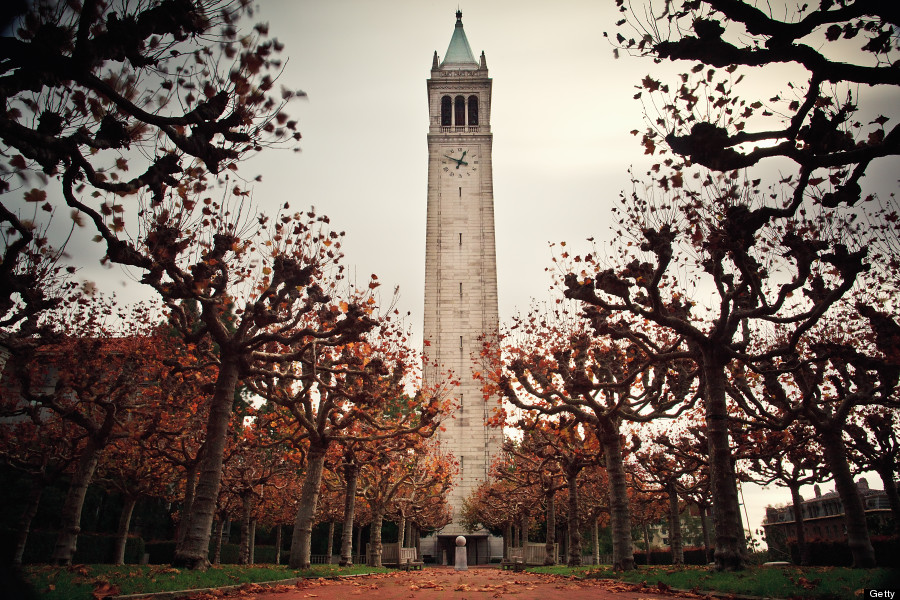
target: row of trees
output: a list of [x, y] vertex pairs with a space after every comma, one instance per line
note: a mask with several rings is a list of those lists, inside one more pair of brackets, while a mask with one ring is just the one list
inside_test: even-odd
[[[97, 485], [124, 498], [114, 560], [122, 563], [132, 513], [139, 499], [162, 498], [180, 507], [176, 542], [183, 545], [190, 534], [188, 518], [196, 501], [204, 453], [211, 451], [205, 426], [211, 409], [209, 400], [219, 375], [216, 348], [187, 346], [170, 324], [153, 325], [153, 313], [137, 307], [125, 313], [100, 296], [83, 299], [77, 307], [60, 310], [55, 322], [64, 331], [26, 356], [11, 356], [2, 387], [3, 442], [0, 452], [4, 464], [24, 474], [32, 496], [23, 511], [14, 559], [21, 562], [32, 520], [46, 486], [61, 479], [70, 481], [62, 508], [53, 562], [69, 564], [74, 554], [87, 487]], [[443, 494], [451, 479], [454, 463], [426, 441], [437, 425], [438, 412], [422, 421], [422, 411], [442, 409], [433, 399], [407, 398], [402, 388], [407, 378], [395, 356], [363, 341], [317, 350], [327, 356], [350, 354], [344, 361], [318, 359], [313, 365], [324, 373], [317, 378], [266, 379], [267, 390], [260, 389], [260, 381], [249, 377], [230, 401], [233, 408], [226, 430], [221, 476], [214, 516], [220, 526], [230, 518], [241, 518], [242, 561], [249, 561], [251, 525], [261, 517], [271, 527], [294, 523], [291, 564], [308, 564], [313, 523], [342, 520], [346, 532], [341, 560], [352, 562], [351, 531], [360, 522], [355, 509], [357, 498], [365, 504], [376, 562], [379, 558], [381, 523], [385, 516], [426, 529], [442, 526], [448, 519]], [[261, 406], [252, 392], [276, 393], [281, 395]], [[108, 327], [114, 316], [117, 325], [130, 324], [129, 334]], [[392, 338], [385, 330], [379, 338], [383, 344]]]
[[[612, 244], [576, 254], [563, 243], [555, 250], [557, 310], [537, 309], [510, 324], [502, 347], [485, 349], [495, 366], [482, 378], [514, 407], [503, 422], [544, 419], [562, 433], [572, 420], [596, 437], [605, 462], [615, 564], [624, 569], [634, 568], [631, 533], [633, 519], [623, 458], [625, 425], [652, 432], [650, 423], [692, 412], [695, 444], [704, 444], [685, 467], [668, 466], [668, 478], [704, 467], [715, 525], [715, 561], [718, 569], [742, 569], [746, 554], [737, 493], [738, 466], [743, 460], [772, 461], [754, 454], [766, 443], [772, 448], [787, 436], [814, 439], [822, 451], [820, 464], [833, 478], [844, 507], [850, 549], [856, 566], [874, 566], [875, 558], [848, 458], [849, 446], [856, 443], [885, 463], [885, 486], [896, 503], [894, 438], [882, 441], [868, 426], [896, 421], [900, 328], [896, 321], [898, 219], [893, 195], [862, 194], [862, 177], [876, 160], [899, 154], [900, 129], [879, 108], [879, 93], [895, 94], [900, 78], [895, 59], [900, 43], [897, 12], [862, 1], [824, 2], [778, 13], [743, 2], [669, 0], [651, 8], [617, 0], [622, 16], [615, 39], [616, 51], [689, 64], [671, 85], [647, 75], [634, 95], [644, 103], [647, 126], [639, 135], [646, 155], [659, 158], [642, 177], [632, 175], [632, 191], [622, 194]], [[739, 95], [747, 71], [760, 65], [775, 73], [782, 62], [794, 68], [784, 90], [746, 99]], [[660, 438], [669, 460], [678, 455], [675, 446]]]
[[[598, 531], [609, 527], [614, 564], [624, 569], [630, 560], [633, 568], [635, 540], [642, 540], [644, 549], [653, 547], [651, 530], [666, 532], [674, 564], [684, 564], [682, 529], [685, 514], [692, 514], [700, 525], [702, 544], [712, 559], [716, 527], [707, 528], [708, 520], [716, 515], [709, 466], [707, 427], [703, 421], [703, 407], [686, 401], [681, 404], [688, 407], [679, 416], [652, 424], [620, 422], [618, 464], [610, 471], [609, 454], [604, 453], [597, 430], [588, 418], [572, 418], [580, 410], [597, 410], [586, 401], [560, 401], [557, 408], [570, 403], [570, 410], [549, 410], [534, 392], [523, 402], [523, 388], [538, 386], [546, 392], [554, 381], [562, 387], [556, 359], [541, 355], [542, 371], [533, 366], [512, 403], [516, 408], [501, 414], [494, 424], [502, 424], [513, 434], [504, 444], [502, 456], [494, 464], [491, 477], [466, 501], [465, 520], [470, 529], [481, 525], [503, 534], [505, 542], [516, 545], [526, 540], [535, 518], [543, 524], [546, 564], [554, 564], [558, 518], [565, 521], [568, 566], [582, 564], [581, 532], [591, 531], [593, 552], [599, 552]], [[791, 490], [794, 530], [801, 564], [810, 564], [800, 486], [823, 483], [834, 478], [818, 430], [802, 415], [784, 428], [773, 429], [748, 421], [736, 403], [730, 405], [728, 424], [736, 481], [782, 486]], [[877, 406], [855, 406], [842, 429], [841, 443], [846, 451], [846, 468], [858, 475], [879, 472], [891, 510], [888, 529], [881, 528], [870, 533], [900, 535], [900, 506], [897, 502], [897, 476], [898, 410]], [[616, 510], [626, 512], [624, 534], [612, 523]], [[613, 470], [622, 472], [624, 494], [611, 486]], [[544, 346], [550, 340], [547, 330], [532, 338]], [[746, 538], [742, 554], [758, 542]], [[857, 501], [864, 502], [855, 483], [853, 494]], [[742, 534], [752, 525], [741, 523]], [[862, 514], [862, 522], [872, 525]]]

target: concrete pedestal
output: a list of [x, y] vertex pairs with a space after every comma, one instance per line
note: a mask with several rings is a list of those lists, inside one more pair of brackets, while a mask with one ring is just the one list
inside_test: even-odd
[[467, 571], [467, 558], [466, 539], [463, 535], [456, 538], [455, 561], [455, 571]]

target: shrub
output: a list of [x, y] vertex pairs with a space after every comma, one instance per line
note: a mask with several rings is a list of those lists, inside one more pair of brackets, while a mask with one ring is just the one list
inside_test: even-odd
[[[807, 542], [810, 554], [811, 566], [843, 566], [848, 567], [852, 565], [852, 556], [846, 540], [812, 540]], [[892, 567], [896, 564], [896, 558], [900, 552], [900, 538], [893, 536], [873, 536], [871, 540], [875, 553], [876, 561], [879, 566]], [[794, 540], [788, 544], [791, 560], [795, 564], [799, 564], [799, 548]]]
[[[111, 563], [115, 544], [115, 536], [106, 534], [83, 533], [78, 536], [76, 553], [73, 558], [74, 563], [95, 564]], [[23, 557], [23, 563], [28, 564], [45, 563], [52, 556], [58, 532], [38, 530], [30, 532]], [[146, 550], [144, 540], [136, 536], [129, 536], [126, 543], [125, 560], [126, 564], [139, 564]], [[3, 549], [0, 555], [5, 562], [11, 561], [14, 550], [14, 534], [10, 535], [3, 534]]]
[[[711, 550], [709, 559], [702, 547], [688, 547], [683, 549], [684, 561], [686, 565], [705, 565], [711, 562], [711, 556], [712, 552]], [[673, 556], [670, 550], [655, 550], [650, 552], [650, 565], [662, 565], [673, 564]], [[640, 565], [648, 565], [647, 553], [643, 551], [634, 552], [635, 564]]]

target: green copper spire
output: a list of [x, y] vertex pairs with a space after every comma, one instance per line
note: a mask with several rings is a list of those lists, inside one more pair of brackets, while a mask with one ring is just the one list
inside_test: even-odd
[[466, 37], [461, 19], [462, 13], [458, 10], [456, 14], [457, 19], [452, 37], [446, 53], [440, 67], [454, 69], [475, 69], [479, 68], [479, 62], [475, 59]]

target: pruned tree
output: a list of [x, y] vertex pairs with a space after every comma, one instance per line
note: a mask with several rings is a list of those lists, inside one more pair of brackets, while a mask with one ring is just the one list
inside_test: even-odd
[[29, 359], [14, 358], [15, 385], [3, 387], [3, 395], [9, 394], [23, 404], [23, 410], [51, 411], [77, 431], [76, 437], [84, 437], [84, 444], [80, 448], [60, 515], [60, 529], [52, 559], [55, 564], [70, 564], [76, 548], [85, 493], [93, 478], [102, 453], [116, 437], [129, 435], [128, 426], [134, 417], [153, 403], [150, 399], [165, 367], [160, 353], [165, 346], [154, 330], [151, 311], [142, 306], [133, 307], [130, 315], [123, 310], [117, 317], [129, 328], [121, 332], [111, 330], [105, 322], [118, 310], [113, 303], [99, 298], [84, 302], [73, 312], [56, 315], [57, 325], [67, 334], [52, 343], [38, 348]]
[[[674, 342], [658, 337], [649, 329], [622, 335], [607, 327], [588, 310], [587, 314], [594, 322], [572, 318], [564, 310], [551, 315], [533, 311], [527, 318], [519, 318], [510, 328], [511, 335], [505, 343], [506, 365], [495, 370], [492, 376], [500, 392], [516, 408], [530, 413], [570, 418], [592, 429], [599, 441], [607, 474], [614, 561], [618, 567], [627, 570], [634, 569], [634, 563], [621, 426], [623, 421], [648, 422], [658, 418], [676, 416], [691, 406], [696, 397], [692, 364], [683, 361], [687, 354], [680, 346], [681, 340], [673, 335]], [[591, 327], [599, 336], [591, 335]], [[599, 337], [613, 333], [611, 338]]]
[[61, 264], [63, 249], [53, 247], [49, 242], [45, 230], [40, 229], [35, 218], [24, 220], [0, 202], [0, 250], [3, 254], [0, 263], [0, 310], [0, 373], [8, 357], [12, 352], [23, 353], [40, 343], [41, 334], [49, 333], [45, 322], [42, 327], [41, 317], [45, 311], [58, 307], [65, 301], [74, 301], [78, 296], [78, 289], [71, 277], [76, 268]]
[[[641, 139], [646, 155], [663, 155], [647, 176], [667, 195], [661, 202], [637, 192], [630, 201], [637, 220], [628, 232], [652, 259], [624, 257], [618, 269], [601, 269], [584, 277], [572, 272], [568, 281], [569, 294], [596, 308], [601, 315], [630, 313], [675, 330], [687, 340], [701, 369], [710, 447], [710, 464], [717, 523], [716, 564], [721, 570], [743, 567], [736, 495], [729, 467], [724, 374], [731, 360], [755, 361], [743, 351], [766, 322], [792, 328], [784, 347], [767, 351], [789, 355], [801, 337], [852, 285], [864, 268], [865, 252], [845, 243], [856, 234], [852, 222], [863, 194], [861, 180], [873, 161], [900, 152], [900, 129], [884, 129], [891, 117], [860, 109], [857, 84], [889, 89], [900, 84], [891, 56], [898, 48], [897, 12], [867, 1], [823, 2], [814, 10], [805, 5], [779, 13], [743, 1], [671, 0], [645, 10], [619, 0], [624, 32], [616, 35], [617, 49], [644, 56], [693, 63], [672, 86], [647, 75], [635, 97], [645, 100], [648, 126]], [[777, 92], [770, 97], [743, 99], [736, 93], [746, 73], [737, 73], [740, 67], [770, 66], [791, 62], [809, 73], [808, 85], [785, 81], [790, 93]], [[758, 178], [742, 177], [738, 171], [777, 158], [791, 160], [797, 167], [763, 192]], [[703, 315], [691, 305], [683, 288], [675, 295], [658, 291], [686, 275], [698, 289], [715, 289], [715, 297]], [[834, 49], [859, 34], [864, 43], [853, 57], [835, 59]], [[806, 223], [805, 215], [816, 213], [829, 224], [824, 228]], [[698, 269], [676, 276], [678, 261], [696, 264]], [[686, 256], [675, 251], [680, 240], [695, 247]], [[662, 210], [665, 218], [640, 221], [646, 214]], [[790, 300], [798, 290], [806, 290], [805, 302]], [[708, 176], [690, 166], [699, 164], [715, 172]], [[776, 265], [775, 256], [785, 256], [790, 264]], [[690, 189], [693, 178], [700, 189]], [[780, 269], [780, 280], [770, 276]]]
[[[46, 488], [62, 478], [79, 455], [85, 443], [85, 437], [76, 433], [63, 418], [53, 412], [23, 405], [21, 396], [5, 388], [0, 397], [0, 415], [4, 435], [0, 437], [0, 465], [22, 474], [27, 480], [27, 484], [18, 488], [27, 492], [26, 498], [20, 518], [12, 561], [16, 565], [21, 565], [33, 521]], [[15, 382], [7, 378], [2, 383], [2, 388], [15, 387]]]
[[98, 464], [94, 482], [106, 490], [120, 495], [123, 505], [119, 518], [112, 558], [113, 564], [124, 565], [127, 540], [135, 507], [141, 499], [153, 497], [166, 497], [166, 488], [176, 481], [175, 467], [148, 449], [148, 438], [140, 423], [146, 419], [139, 415], [131, 415], [132, 419], [127, 424], [126, 435], [115, 438], [105, 450]]
[[[76, 4], [53, 0], [41, 0], [30, 4], [9, 35], [0, 39], [0, 60], [4, 82], [0, 137], [7, 160], [0, 175], [0, 194], [12, 193], [12, 179], [34, 173], [62, 179], [67, 202], [78, 210], [86, 208], [73, 200], [80, 181], [102, 195], [128, 196], [147, 189], [160, 201], [168, 189], [217, 175], [260, 148], [297, 140], [296, 123], [288, 120], [282, 108], [297, 93], [274, 86], [282, 63], [276, 57], [283, 46], [276, 40], [267, 40], [268, 26], [260, 23], [249, 33], [238, 33], [238, 20], [254, 11], [246, 3], [229, 0], [167, 1], [151, 4], [131, 0], [119, 3], [90, 0]], [[103, 210], [123, 226], [125, 214], [137, 214], [137, 205], [126, 210], [107, 204]], [[31, 200], [46, 193], [30, 190]], [[129, 178], [127, 172], [140, 172]]]
[[402, 498], [417, 481], [425, 488], [435, 485], [446, 486], [451, 475], [452, 465], [437, 450], [433, 445], [427, 444], [423, 438], [403, 438], [395, 436], [373, 441], [377, 450], [374, 455], [374, 460], [365, 464], [360, 473], [359, 494], [367, 501], [372, 513], [370, 532], [368, 565], [378, 567], [382, 566], [382, 527], [384, 518], [390, 511], [398, 498]]
[[[412, 398], [404, 394], [404, 386], [409, 380], [413, 356], [405, 346], [403, 331], [385, 317], [379, 322], [364, 313], [369, 328], [379, 323], [378, 329], [368, 336], [319, 339], [309, 344], [281, 369], [256, 369], [248, 385], [252, 391], [278, 407], [281, 427], [292, 444], [307, 443], [306, 472], [295, 525], [290, 564], [293, 568], [308, 568], [310, 561], [311, 535], [327, 452], [332, 445], [349, 438], [374, 441], [391, 439], [403, 446], [415, 444], [415, 438], [432, 436], [447, 406], [442, 394], [423, 391]], [[365, 307], [366, 313], [373, 314], [374, 301], [370, 302], [366, 299], [350, 297], [353, 304], [342, 303], [342, 307]], [[311, 315], [311, 322], [297, 324], [314, 329], [314, 319], [320, 315]], [[364, 425], [360, 430], [352, 427], [358, 422]]]
[[450, 509], [446, 496], [458, 471], [455, 461], [449, 456], [440, 452], [437, 447], [429, 447], [426, 453], [417, 459], [416, 465], [410, 477], [403, 485], [391, 504], [387, 513], [387, 517], [394, 520], [398, 528], [398, 541], [401, 546], [410, 547], [418, 547], [413, 538], [413, 529], [418, 530], [422, 528], [439, 529], [451, 522]]
[[[476, 530], [481, 526], [489, 530], [502, 532], [503, 542], [503, 558], [509, 558], [508, 548], [515, 545], [513, 529], [519, 518], [520, 507], [522, 507], [524, 491], [512, 482], [497, 478], [482, 482], [469, 497], [464, 500], [462, 515], [462, 525], [468, 530], [472, 531]], [[492, 470], [497, 470], [504, 461], [503, 455], [496, 458]]]
[[801, 418], [814, 430], [843, 506], [849, 548], [854, 566], [875, 565], [875, 557], [865, 517], [865, 510], [852, 475], [845, 430], [853, 414], [865, 407], [887, 407], [895, 409], [900, 405], [897, 394], [900, 369], [894, 358], [887, 358], [880, 349], [878, 339], [871, 330], [875, 322], [892, 330], [900, 330], [891, 317], [868, 308], [869, 316], [864, 318], [857, 310], [835, 312], [805, 335], [794, 352], [762, 364], [757, 372], [741, 369], [735, 371], [729, 393], [749, 416], [776, 430], [794, 418]]
[[747, 464], [748, 474], [751, 479], [762, 485], [778, 484], [789, 488], [791, 495], [795, 532], [801, 565], [809, 565], [811, 560], [809, 548], [806, 539], [802, 507], [803, 499], [800, 494], [800, 488], [804, 485], [820, 483], [827, 479], [827, 468], [822, 458], [823, 452], [815, 437], [814, 430], [798, 421], [783, 430], [763, 430], [753, 435], [754, 441]]
[[[716, 562], [718, 569], [741, 569], [744, 565], [744, 545], [728, 425], [728, 373], [734, 360], [750, 365], [764, 363], [776, 355], [790, 356], [804, 334], [852, 288], [858, 274], [865, 269], [864, 250], [851, 250], [839, 241], [831, 243], [815, 222], [782, 216], [764, 206], [753, 208], [763, 200], [763, 193], [754, 183], [709, 176], [698, 188], [663, 191], [636, 186], [630, 198], [623, 197], [624, 214], [618, 225], [639, 243], [622, 247], [620, 256], [607, 260], [597, 248], [587, 256], [571, 259], [588, 262], [587, 266], [568, 263], [572, 271], [565, 276], [566, 296], [581, 301], [596, 333], [632, 339], [649, 321], [683, 342], [681, 357], [694, 363], [698, 372], [706, 425], [716, 533]], [[777, 347], [754, 347], [753, 341], [775, 325], [788, 332]], [[697, 289], [711, 294], [710, 300], [700, 305], [687, 297]], [[778, 186], [772, 187], [772, 195], [779, 196]]]
[[881, 478], [894, 520], [894, 531], [900, 535], [900, 497], [897, 486], [897, 475], [900, 470], [900, 440], [898, 432], [900, 428], [900, 413], [895, 409], [872, 407], [859, 411], [845, 427], [851, 460], [859, 471], [874, 470]]
[[[515, 427], [523, 433], [520, 440], [506, 439], [502, 446], [505, 456], [512, 462], [506, 465], [498, 463], [492, 471], [493, 476], [499, 480], [514, 484], [522, 488], [531, 488], [531, 493], [539, 497], [544, 507], [546, 531], [544, 565], [552, 565], [556, 563], [556, 497], [558, 492], [568, 487], [567, 479], [557, 452], [568, 441], [556, 440], [555, 433], [550, 431], [556, 424], [529, 416], [521, 418], [514, 422]], [[577, 449], [565, 448], [571, 454], [577, 453]], [[583, 465], [575, 471], [573, 479], [577, 479], [577, 475]], [[577, 507], [577, 495], [574, 503]]]
[[295, 461], [286, 457], [294, 449], [281, 446], [277, 433], [270, 429], [265, 418], [260, 417], [239, 428], [238, 435], [232, 448], [223, 473], [223, 487], [232, 495], [237, 498], [241, 519], [240, 549], [238, 558], [239, 564], [253, 564], [252, 557], [255, 538], [257, 507], [266, 495], [268, 488], [275, 486], [280, 478], [295, 468]]
[[[677, 157], [723, 173], [747, 168], [768, 159], [786, 158], [797, 165], [795, 204], [785, 206], [785, 210], [795, 211], [804, 195], [812, 191], [823, 206], [853, 205], [863, 197], [860, 181], [873, 161], [900, 154], [900, 125], [884, 128], [891, 116], [864, 113], [858, 121], [861, 100], [877, 106], [877, 97], [858, 86], [888, 91], [900, 85], [893, 58], [900, 47], [900, 17], [892, 7], [865, 0], [825, 1], [812, 8], [807, 4], [783, 8], [761, 7], [747, 1], [697, 0], [668, 0], [645, 11], [638, 2], [616, 0], [623, 17], [618, 23], [625, 32], [615, 35], [618, 49], [655, 59], [693, 63], [692, 68], [681, 75], [679, 85], [671, 88], [647, 76], [640, 88], [664, 100], [644, 105], [658, 107], [658, 114], [648, 114], [648, 127], [643, 136], [648, 155], [663, 141]], [[780, 82], [791, 91], [745, 102], [732, 92], [745, 76], [734, 76], [740, 68], [782, 65], [794, 65], [808, 76]], [[727, 75], [717, 82], [716, 70], [724, 68]], [[818, 168], [829, 172], [827, 177], [813, 176]]]
[[670, 550], [672, 554], [673, 564], [684, 565], [684, 559], [681, 524], [681, 513], [684, 506], [679, 497], [680, 489], [679, 481], [689, 470], [689, 466], [680, 464], [660, 446], [644, 448], [634, 459], [643, 468], [634, 476], [646, 486], [642, 491], [659, 493], [665, 496], [667, 500], [668, 534]]

